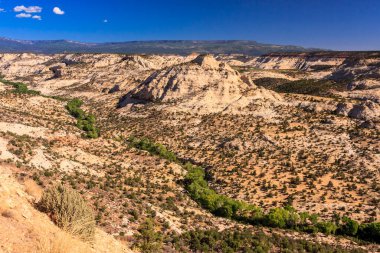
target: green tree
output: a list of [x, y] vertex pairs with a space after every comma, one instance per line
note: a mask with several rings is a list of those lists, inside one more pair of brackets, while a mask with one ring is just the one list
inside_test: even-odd
[[335, 223], [329, 222], [321, 222], [317, 224], [317, 227], [319, 230], [321, 232], [328, 235], [331, 234], [335, 234], [337, 229], [337, 225]]
[[140, 234], [136, 234], [135, 237], [137, 241], [137, 245], [139, 249], [143, 252], [161, 252], [163, 244], [163, 242], [162, 237], [160, 233], [156, 231], [155, 226], [154, 220], [150, 218], [148, 218], [140, 225], [138, 230]]
[[373, 223], [361, 224], [359, 228], [358, 233], [359, 238], [366, 240], [371, 241], [378, 243], [380, 243], [380, 222], [375, 222]]
[[345, 235], [354, 236], [357, 234], [359, 226], [358, 222], [351, 219], [347, 217], [343, 217], [342, 219], [343, 225], [342, 223], [339, 229], [340, 233]]

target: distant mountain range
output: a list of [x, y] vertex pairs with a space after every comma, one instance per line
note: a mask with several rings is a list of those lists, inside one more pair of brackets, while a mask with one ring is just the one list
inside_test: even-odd
[[320, 51], [320, 49], [309, 49], [297, 46], [265, 44], [254, 41], [236, 40], [214, 40], [210, 41], [200, 40], [167, 40], [145, 41], [114, 42], [100, 43], [85, 43], [67, 40], [16, 40], [0, 37], [0, 52], [22, 52], [45, 53], [49, 54], [56, 53], [104, 53], [159, 54], [175, 54], [186, 55], [192, 53], [232, 54], [261, 55], [276, 52], [308, 52], [317, 50]]

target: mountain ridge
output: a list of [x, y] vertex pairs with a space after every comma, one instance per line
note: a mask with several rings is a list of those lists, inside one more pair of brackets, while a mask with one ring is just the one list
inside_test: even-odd
[[325, 51], [321, 49], [305, 48], [300, 46], [260, 43], [253, 40], [158, 40], [136, 41], [114, 42], [91, 43], [69, 40], [18, 40], [2, 37], [0, 37], [0, 53], [22, 53], [22, 52], [51, 54], [58, 53], [122, 53], [145, 54], [172, 54], [187, 55], [192, 53], [227, 54], [244, 54], [254, 56], [277, 52], [300, 52]]

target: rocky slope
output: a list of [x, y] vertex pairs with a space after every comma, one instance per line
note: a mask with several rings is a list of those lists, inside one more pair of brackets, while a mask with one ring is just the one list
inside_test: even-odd
[[90, 252], [99, 253], [134, 252], [101, 230], [97, 229], [94, 241], [92, 245], [87, 244], [61, 230], [51, 222], [48, 216], [36, 210], [34, 206], [35, 202], [41, 197], [42, 189], [32, 180], [24, 178], [18, 182], [12, 175], [21, 170], [13, 165], [2, 162], [0, 166], [0, 252], [23, 252], [28, 253], [41, 252], [46, 253], [57, 252], [80, 253]]

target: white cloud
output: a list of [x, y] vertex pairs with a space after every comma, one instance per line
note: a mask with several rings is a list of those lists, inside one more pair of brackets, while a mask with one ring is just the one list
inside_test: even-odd
[[30, 18], [33, 16], [31, 14], [23, 13], [19, 13], [21, 14], [17, 14], [16, 17], [19, 18]]
[[108, 23], [108, 20], [106, 19], [103, 20], [104, 23]]
[[19, 6], [14, 7], [14, 11], [17, 12], [23, 12], [23, 11], [27, 13], [38, 13], [42, 12], [42, 8], [38, 6], [32, 6], [26, 7], [23, 5]]
[[3, 12], [5, 12], [5, 9], [1, 8], [0, 9], [0, 13]]
[[38, 20], [42, 20], [42, 17], [38, 15], [34, 15], [33, 17], [32, 15], [32, 18]]
[[66, 12], [62, 11], [59, 7], [54, 7], [53, 10], [54, 13], [58, 15], [62, 15]]

